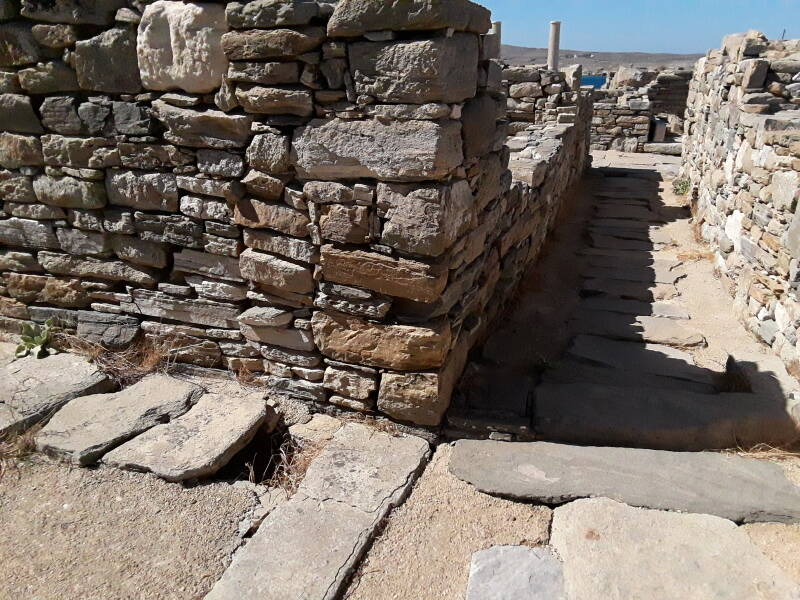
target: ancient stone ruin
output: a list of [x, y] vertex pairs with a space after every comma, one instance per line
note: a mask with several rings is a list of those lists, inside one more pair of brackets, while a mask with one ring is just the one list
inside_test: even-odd
[[712, 51], [698, 62], [692, 82], [686, 115], [687, 125], [683, 145], [683, 175], [690, 181], [693, 205], [702, 235], [715, 249], [715, 265], [735, 298], [737, 309], [748, 328], [780, 355], [795, 375], [800, 374], [800, 357], [796, 348], [800, 307], [796, 296], [800, 262], [800, 217], [797, 212], [800, 186], [800, 162], [797, 157], [800, 149], [800, 63], [797, 59], [800, 40], [770, 40], [758, 32], [726, 36], [721, 49]]
[[22, 0], [19, 14], [4, 1], [0, 34], [0, 245], [0, 326], [18, 333], [25, 322], [51, 319], [86, 340], [117, 349], [142, 338], [172, 339], [174, 359], [197, 366], [247, 372], [271, 389], [317, 405], [373, 412], [416, 425], [437, 426], [468, 355], [539, 252], [567, 191], [588, 164], [591, 93], [579, 88], [579, 77], [541, 69], [503, 69], [488, 10], [466, 0], [420, 4], [416, 12], [367, 0], [203, 3], [162, 0], [150, 3]]

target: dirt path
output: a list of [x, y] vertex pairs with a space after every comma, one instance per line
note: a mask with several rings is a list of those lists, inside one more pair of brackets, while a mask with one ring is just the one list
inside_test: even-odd
[[187, 600], [202, 597], [222, 573], [231, 554], [239, 543], [238, 530], [240, 521], [257, 501], [248, 489], [223, 483], [211, 483], [190, 488], [164, 482], [152, 476], [104, 468], [93, 470], [71, 468], [65, 465], [38, 458], [21, 464], [0, 480], [0, 599], [73, 600], [103, 600], [143, 598], [150, 600]]

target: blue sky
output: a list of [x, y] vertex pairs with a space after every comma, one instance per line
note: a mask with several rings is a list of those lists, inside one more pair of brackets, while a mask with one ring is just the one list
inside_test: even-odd
[[493, 20], [503, 21], [503, 41], [508, 44], [532, 47], [546, 47], [549, 20], [562, 20], [561, 48], [598, 51], [704, 53], [710, 48], [716, 48], [725, 34], [754, 29], [763, 30], [770, 38], [779, 38], [785, 27], [787, 38], [800, 38], [800, 0], [476, 0], [493, 11]]

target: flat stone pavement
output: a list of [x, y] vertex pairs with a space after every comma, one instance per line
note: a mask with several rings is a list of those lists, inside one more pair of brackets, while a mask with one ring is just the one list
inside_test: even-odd
[[[447, 418], [454, 438], [464, 432], [503, 439], [540, 439], [577, 444], [630, 446], [670, 450], [705, 450], [767, 443], [780, 446], [798, 438], [796, 383], [766, 347], [749, 335], [733, 313], [732, 302], [713, 275], [713, 266], [693, 237], [686, 199], [673, 194], [670, 181], [677, 175], [680, 157], [603, 152], [594, 154], [593, 168], [584, 178], [576, 199], [560, 218], [552, 241], [524, 280], [515, 306], [484, 344], [479, 357], [468, 365]], [[732, 355], [752, 388], [733, 391], [725, 374], [727, 355]]]

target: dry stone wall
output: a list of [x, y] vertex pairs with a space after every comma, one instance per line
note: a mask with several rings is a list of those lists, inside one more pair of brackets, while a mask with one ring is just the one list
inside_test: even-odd
[[716, 265], [735, 297], [737, 310], [749, 329], [781, 356], [795, 374], [800, 374], [798, 335], [800, 320], [798, 285], [800, 281], [800, 215], [797, 210], [800, 197], [800, 40], [769, 40], [757, 31], [725, 37], [722, 49], [712, 51], [698, 62], [690, 88], [684, 144], [682, 174], [690, 181], [693, 206], [704, 238], [714, 246]]
[[622, 68], [616, 72], [607, 89], [595, 90], [595, 112], [592, 124], [592, 149], [632, 152], [664, 151], [666, 147], [648, 146], [653, 137], [653, 119], [660, 118], [669, 122], [669, 131], [674, 134], [682, 134], [683, 122], [692, 71], [676, 71], [654, 72]]
[[274, 390], [318, 405], [376, 412], [424, 427], [438, 425], [470, 349], [535, 256], [571, 182], [587, 163], [589, 98], [580, 99], [582, 122], [528, 130], [515, 148], [515, 171], [529, 183], [512, 183], [498, 36], [489, 32], [490, 11], [466, 0], [379, 3], [371, 0], [256, 0], [244, 3], [102, 0], [0, 0], [0, 275], [0, 326], [11, 331], [53, 317], [84, 339], [120, 348], [142, 337], [171, 340], [175, 360], [208, 367], [247, 371]]

